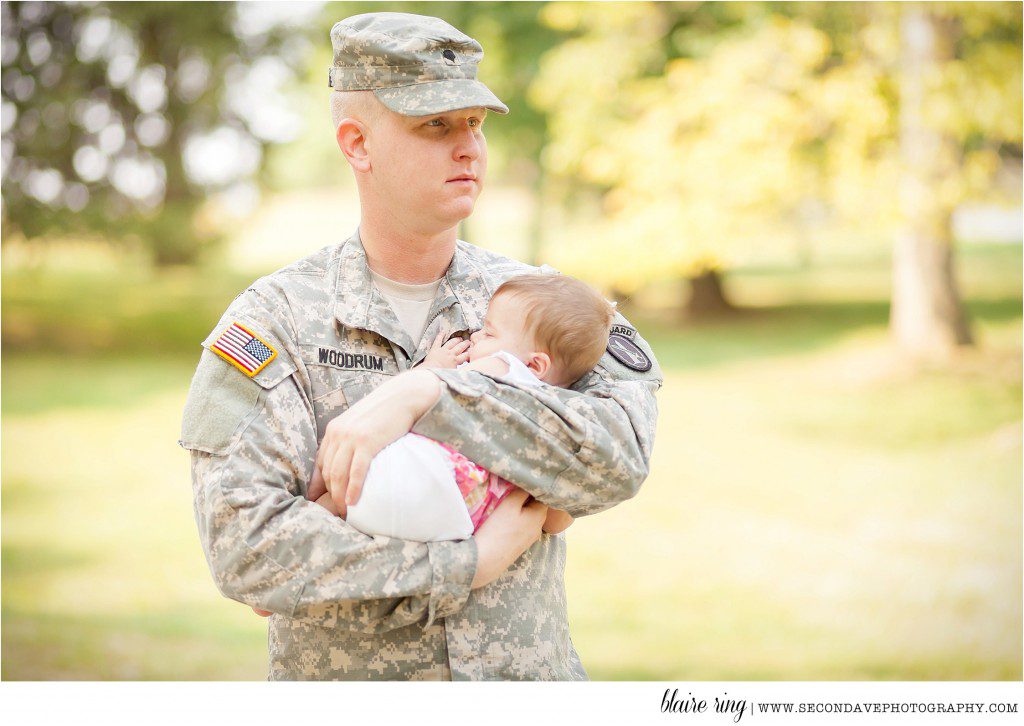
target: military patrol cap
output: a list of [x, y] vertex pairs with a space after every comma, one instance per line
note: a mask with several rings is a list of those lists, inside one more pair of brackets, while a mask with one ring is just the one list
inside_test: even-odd
[[467, 108], [482, 107], [505, 115], [509, 109], [476, 77], [478, 64], [483, 59], [483, 49], [477, 41], [438, 18], [405, 13], [379, 12], [356, 15], [336, 23], [330, 32], [335, 59], [329, 73], [329, 86], [336, 91], [372, 90], [378, 99], [390, 110], [406, 116], [424, 116]]

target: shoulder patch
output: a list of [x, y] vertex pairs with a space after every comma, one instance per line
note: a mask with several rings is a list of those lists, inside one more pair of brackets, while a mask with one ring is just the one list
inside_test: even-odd
[[237, 322], [233, 322], [210, 346], [210, 350], [226, 360], [251, 378], [261, 371], [277, 356], [277, 352], [271, 345], [251, 331]]
[[[651, 370], [653, 363], [644, 351], [632, 340], [623, 333], [616, 331], [609, 335], [607, 350], [615, 359], [627, 367], [638, 372], [646, 372]], [[621, 328], [625, 326], [618, 325], [614, 328]], [[634, 335], [636, 331], [631, 329]]]

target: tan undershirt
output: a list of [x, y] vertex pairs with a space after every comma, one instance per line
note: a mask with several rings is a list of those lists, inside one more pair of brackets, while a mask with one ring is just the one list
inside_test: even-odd
[[370, 269], [371, 277], [378, 290], [391, 306], [404, 330], [408, 333], [413, 342], [418, 344], [425, 329], [432, 303], [443, 278], [424, 284], [407, 284], [394, 281], [380, 275]]

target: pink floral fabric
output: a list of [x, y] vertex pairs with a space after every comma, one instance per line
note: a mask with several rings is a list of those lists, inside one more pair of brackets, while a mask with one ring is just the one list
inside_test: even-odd
[[446, 452], [454, 472], [456, 482], [465, 501], [473, 526], [474, 534], [513, 487], [511, 483], [481, 467], [464, 456], [441, 442], [435, 442]]

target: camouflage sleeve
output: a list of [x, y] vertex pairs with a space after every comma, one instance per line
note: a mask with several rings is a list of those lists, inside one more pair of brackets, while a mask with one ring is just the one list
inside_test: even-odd
[[578, 517], [600, 512], [635, 495], [648, 473], [657, 416], [655, 395], [664, 378], [649, 346], [624, 319], [617, 315], [615, 329], [632, 343], [633, 358], [606, 352], [596, 369], [568, 390], [549, 386], [537, 388], [517, 387], [499, 377], [487, 377], [477, 372], [433, 369], [444, 383], [439, 401], [415, 424], [413, 431], [448, 444], [482, 466], [519, 485], [542, 502]]
[[[186, 405], [181, 444], [191, 451], [195, 514], [203, 549], [218, 588], [227, 598], [294, 618], [316, 619], [363, 632], [381, 632], [419, 622], [429, 624], [459, 610], [465, 604], [476, 569], [475, 541], [421, 543], [364, 535], [303, 496], [318, 446], [308, 401], [292, 375], [295, 367], [284, 354], [252, 379], [207, 350], [203, 352]], [[276, 345], [273, 331], [258, 328], [259, 321], [244, 322]]]

